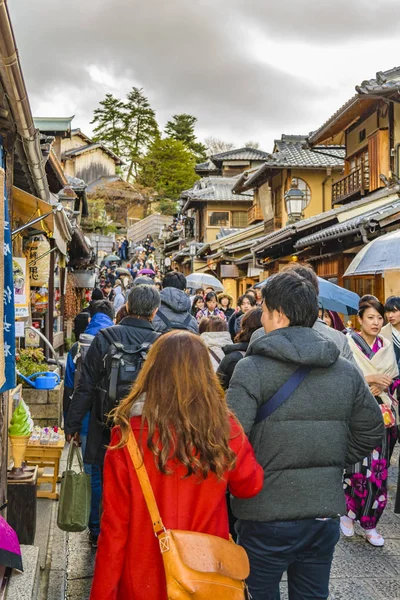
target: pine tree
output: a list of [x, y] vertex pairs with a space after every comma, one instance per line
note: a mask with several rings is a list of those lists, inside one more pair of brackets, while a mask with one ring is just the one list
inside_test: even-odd
[[147, 187], [155, 189], [160, 197], [166, 198], [172, 200], [177, 200], [183, 190], [191, 188], [198, 178], [194, 170], [195, 164], [195, 159], [193, 155], [182, 142], [170, 138], [162, 139], [158, 138], [153, 144], [148, 153], [143, 161], [139, 178], [139, 182]]
[[122, 149], [123, 119], [124, 117], [124, 105], [122, 101], [116, 98], [111, 94], [106, 94], [105, 99], [99, 103], [100, 107], [94, 110], [94, 117], [90, 124], [95, 124], [93, 140], [97, 142], [101, 142], [105, 145], [117, 155], [121, 157]]
[[173, 115], [171, 121], [168, 121], [165, 127], [165, 132], [168, 137], [182, 142], [194, 155], [197, 162], [203, 162], [206, 158], [207, 147], [197, 141], [194, 129], [197, 122], [197, 118], [191, 115], [185, 113]]
[[142, 89], [133, 87], [127, 96], [127, 100], [125, 104], [124, 127], [123, 140], [124, 154], [127, 159], [128, 167], [127, 180], [130, 181], [133, 175], [137, 178], [140, 165], [147, 150], [160, 135], [155, 113], [151, 107], [148, 100], [144, 95]]

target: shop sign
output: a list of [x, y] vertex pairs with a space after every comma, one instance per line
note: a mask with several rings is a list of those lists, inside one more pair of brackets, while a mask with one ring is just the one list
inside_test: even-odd
[[14, 296], [15, 308], [15, 317], [29, 317], [29, 307], [28, 303], [29, 297], [29, 282], [27, 278], [27, 262], [26, 258], [16, 257], [12, 257], [13, 271]]
[[50, 254], [45, 254], [50, 252], [50, 245], [47, 239], [42, 236], [40, 239], [34, 239], [27, 244], [27, 258], [29, 269], [29, 275], [30, 285], [33, 287], [40, 287], [47, 286], [48, 284], [50, 272]]

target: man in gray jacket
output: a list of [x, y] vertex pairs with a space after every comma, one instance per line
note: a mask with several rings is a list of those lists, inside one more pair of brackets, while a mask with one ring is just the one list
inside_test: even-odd
[[171, 271], [165, 275], [163, 282], [163, 289], [160, 293], [161, 301], [161, 305], [157, 314], [153, 321], [153, 326], [156, 331], [163, 333], [173, 329], [185, 329], [193, 333], [198, 333], [198, 324], [196, 318], [191, 315], [191, 305], [189, 296], [184, 291], [187, 286], [186, 278], [181, 272]]
[[[232, 499], [233, 514], [238, 518], [237, 528], [239, 543], [245, 547], [250, 559], [251, 571], [248, 583], [253, 600], [276, 600], [282, 575], [287, 570], [290, 599], [328, 599], [329, 576], [335, 546], [339, 537], [339, 517], [346, 513], [342, 481], [343, 469], [368, 455], [381, 441], [384, 431], [381, 413], [360, 372], [347, 360], [340, 357], [338, 348], [333, 342], [312, 329], [318, 315], [318, 301], [314, 286], [296, 273], [286, 272], [271, 278], [263, 289], [263, 312], [262, 323], [266, 334], [252, 343], [245, 357], [236, 366], [227, 395], [228, 404], [241, 423], [254, 448], [258, 462], [264, 467], [264, 487], [259, 495], [249, 500]], [[259, 412], [300, 367], [306, 374], [283, 400], [267, 418]]]
[[[338, 348], [342, 357], [347, 359], [358, 368], [346, 336], [341, 332], [329, 327], [323, 320], [318, 317], [313, 325], [313, 329], [332, 340]], [[307, 266], [298, 264], [290, 264], [281, 272], [295, 272], [312, 284], [318, 297], [319, 289], [318, 279], [313, 269]], [[259, 328], [253, 335], [251, 339], [251, 343], [265, 334], [264, 328]]]

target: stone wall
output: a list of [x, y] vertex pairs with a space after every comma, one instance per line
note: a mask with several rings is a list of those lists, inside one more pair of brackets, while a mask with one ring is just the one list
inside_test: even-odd
[[53, 390], [39, 390], [32, 388], [23, 388], [22, 396], [27, 405], [29, 406], [34, 424], [41, 427], [54, 426], [61, 426], [62, 420], [62, 404], [64, 383], [60, 382]]

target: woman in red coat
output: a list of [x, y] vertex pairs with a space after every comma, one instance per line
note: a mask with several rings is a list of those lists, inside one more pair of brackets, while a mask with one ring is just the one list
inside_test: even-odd
[[113, 430], [110, 448], [107, 452], [104, 466], [103, 511], [94, 577], [90, 600], [167, 600], [165, 577], [158, 541], [154, 534], [150, 517], [126, 444], [131, 427], [142, 449], [144, 461], [165, 528], [202, 532], [228, 539], [229, 533], [226, 499], [227, 486], [233, 495], [242, 498], [252, 497], [261, 491], [263, 482], [263, 469], [256, 461], [253, 450], [240, 425], [228, 411], [223, 391], [213, 370], [207, 348], [199, 337], [185, 331], [173, 331], [159, 338], [154, 344], [130, 394], [115, 411], [114, 420], [119, 426]]

